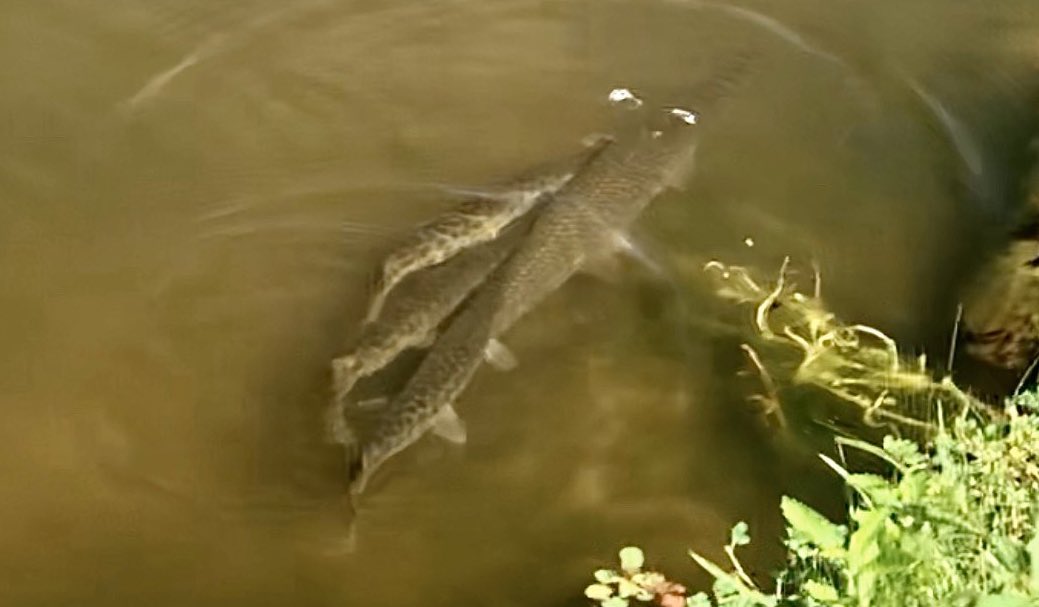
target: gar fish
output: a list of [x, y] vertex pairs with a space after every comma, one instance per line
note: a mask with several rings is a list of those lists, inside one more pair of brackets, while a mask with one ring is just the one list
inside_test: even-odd
[[[625, 231], [655, 197], [670, 186], [681, 185], [688, 173], [700, 135], [697, 114], [673, 108], [661, 129], [645, 132], [606, 147], [544, 205], [522, 243], [473, 294], [437, 340], [401, 393], [386, 405], [367, 437], [354, 436], [347, 450], [352, 494], [360, 493], [375, 470], [392, 456], [414, 443], [430, 429], [447, 440], [464, 442], [466, 429], [452, 406], [484, 359], [490, 343], [590, 261], [626, 246]], [[721, 81], [716, 76], [702, 92], [700, 111], [712, 111], [715, 104], [731, 87], [733, 79]]]
[[388, 293], [408, 275], [421, 269], [441, 263], [464, 249], [496, 238], [502, 229], [531, 210], [541, 197], [555, 192], [586, 164], [597, 156], [610, 142], [610, 137], [596, 136], [588, 139], [583, 150], [561, 161], [526, 171], [523, 175], [489, 192], [461, 192], [468, 195], [460, 205], [421, 226], [393, 251], [382, 262], [365, 322], [374, 322], [382, 310]]
[[464, 250], [442, 264], [410, 274], [387, 296], [381, 313], [377, 319], [364, 325], [350, 353], [332, 360], [334, 395], [333, 409], [329, 412], [332, 417], [332, 435], [342, 435], [337, 422], [342, 412], [344, 398], [358, 380], [384, 367], [401, 352], [411, 347], [422, 347], [433, 343], [437, 328], [516, 246], [529, 226], [529, 219], [523, 218], [519, 222], [508, 226], [498, 238]]

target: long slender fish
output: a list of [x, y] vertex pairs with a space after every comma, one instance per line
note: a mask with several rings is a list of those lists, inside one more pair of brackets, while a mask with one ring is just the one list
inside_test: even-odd
[[374, 322], [380, 314], [388, 293], [408, 275], [424, 268], [441, 263], [464, 249], [496, 238], [502, 229], [531, 210], [542, 196], [556, 192], [611, 142], [609, 137], [598, 136], [590, 139], [579, 153], [560, 161], [526, 171], [522, 176], [494, 189], [493, 193], [473, 193], [457, 207], [421, 226], [383, 260], [366, 317], [366, 322]]
[[349, 353], [332, 361], [335, 401], [340, 404], [357, 380], [383, 368], [405, 349], [432, 344], [437, 328], [488, 275], [514, 250], [529, 226], [529, 220], [524, 218], [505, 229], [500, 237], [464, 250], [442, 264], [410, 274], [387, 296], [381, 313], [375, 321], [363, 325], [355, 345]]
[[[680, 184], [689, 172], [700, 131], [696, 114], [683, 110], [672, 110], [663, 129], [642, 133], [627, 141], [617, 141], [605, 149], [544, 205], [521, 246], [492, 273], [443, 332], [400, 394], [385, 407], [366, 439], [355, 435], [347, 451], [352, 494], [360, 494], [374, 471], [389, 458], [414, 443], [430, 429], [451, 441], [462, 442], [465, 438], [464, 426], [452, 406], [483, 361], [487, 345], [594, 258], [616, 250], [629, 226], [655, 197], [669, 186]], [[701, 97], [700, 111], [712, 112], [717, 101], [730, 90], [734, 80], [714, 78]], [[745, 60], [735, 67], [747, 67]]]

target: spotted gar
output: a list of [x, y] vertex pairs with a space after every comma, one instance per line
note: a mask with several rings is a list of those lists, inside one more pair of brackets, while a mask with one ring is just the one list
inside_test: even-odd
[[389, 294], [377, 319], [363, 325], [354, 345], [348, 353], [332, 361], [334, 401], [332, 411], [332, 434], [342, 440], [342, 430], [338, 423], [348, 393], [358, 380], [375, 372], [389, 364], [399, 353], [409, 348], [432, 345], [438, 327], [479, 284], [483, 282], [517, 245], [529, 226], [531, 220], [524, 218], [505, 229], [497, 239], [482, 243], [461, 252], [441, 264], [410, 274]]
[[689, 173], [701, 131], [701, 118], [710, 120], [716, 106], [745, 72], [745, 61], [713, 78], [699, 91], [697, 112], [675, 109], [664, 113], [662, 126], [613, 141], [544, 204], [521, 244], [470, 297], [434, 344], [404, 388], [382, 411], [366, 436], [356, 435], [346, 442], [352, 494], [361, 493], [373, 472], [393, 455], [408, 447], [430, 430], [456, 443], [465, 441], [465, 428], [453, 406], [484, 359], [489, 344], [589, 262], [619, 250], [626, 241], [624, 234], [651, 201], [670, 186], [681, 185]]
[[568, 158], [529, 170], [519, 177], [485, 192], [472, 192], [456, 207], [421, 226], [385, 258], [381, 265], [365, 322], [373, 322], [379, 317], [388, 295], [405, 277], [420, 270], [443, 262], [466, 248], [495, 239], [501, 230], [530, 211], [542, 196], [556, 192], [584, 166], [598, 155], [610, 142], [609, 137], [597, 136], [587, 140], [584, 149]]

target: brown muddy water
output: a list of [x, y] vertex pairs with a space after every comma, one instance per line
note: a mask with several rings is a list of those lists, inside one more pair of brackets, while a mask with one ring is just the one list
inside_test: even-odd
[[[589, 573], [635, 542], [678, 579], [703, 580], [684, 554], [688, 546], [717, 556], [730, 524], [747, 519], [756, 538], [749, 557], [759, 573], [776, 564], [777, 498], [783, 491], [814, 500], [828, 482], [825, 470], [773, 448], [747, 413], [738, 338], [712, 327], [739, 320], [708, 292], [698, 267], [710, 257], [772, 270], [786, 254], [820, 263], [829, 301], [844, 317], [880, 326], [914, 347], [939, 351], [952, 325], [956, 291], [1012, 216], [1032, 115], [1039, 48], [1039, 12], [1033, 0], [998, 0], [985, 3], [803, 0], [730, 4], [705, 0], [218, 2], [154, 0], [95, 2], [9, 0], [0, 6], [0, 416], [0, 522], [0, 605], [580, 605]], [[370, 270], [396, 234], [449, 204], [429, 184], [480, 185], [573, 151], [582, 137], [630, 120], [604, 101], [613, 87], [631, 87], [651, 103], [667, 103], [731, 52], [759, 50], [754, 81], [735, 94], [698, 149], [698, 169], [687, 190], [659, 198], [638, 224], [637, 235], [671, 272], [671, 284], [626, 265], [610, 283], [578, 276], [507, 336], [522, 365], [508, 374], [482, 369], [459, 405], [470, 432], [464, 448], [425, 439], [391, 462], [361, 501], [351, 552], [341, 455], [322, 442], [320, 415], [328, 394], [329, 360], [343, 349], [364, 311]]]

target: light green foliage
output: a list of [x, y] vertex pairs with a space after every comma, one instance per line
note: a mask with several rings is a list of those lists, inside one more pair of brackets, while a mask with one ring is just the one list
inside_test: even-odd
[[625, 547], [619, 552], [619, 556], [622, 570], [629, 573], [636, 573], [644, 566], [644, 555], [641, 549], [634, 547]]
[[620, 550], [618, 554], [622, 571], [599, 569], [594, 574], [597, 583], [588, 586], [585, 590], [585, 596], [600, 603], [601, 607], [625, 607], [633, 600], [645, 603], [652, 601], [655, 596], [667, 594], [680, 587], [683, 594], [684, 588], [667, 581], [662, 574], [651, 571], [643, 571], [645, 561], [643, 551], [636, 547], [629, 546]]
[[[915, 607], [951, 605], [998, 607], [1039, 604], [1039, 536], [1035, 522], [1039, 519], [1039, 418], [1027, 412], [1037, 396], [1029, 393], [1008, 403], [1004, 413], [982, 422], [961, 415], [925, 451], [909, 441], [889, 438], [877, 453], [892, 467], [890, 476], [850, 473], [834, 461], [828, 461], [856, 493], [849, 514], [851, 529], [832, 523], [809, 506], [785, 496], [780, 506], [787, 525], [788, 565], [771, 595], [763, 595], [749, 579], [743, 579], [742, 568], [734, 557], [732, 573], [694, 553], [692, 558], [715, 578], [713, 605], [726, 606], [825, 605], [855, 607]], [[734, 527], [730, 547], [747, 532], [742, 523]], [[845, 446], [872, 449], [870, 444], [845, 440]]]
[[[750, 541], [746, 523], [735, 524], [725, 551], [731, 564], [723, 567], [691, 551], [691, 558], [714, 578], [711, 596], [700, 592], [684, 599], [686, 607], [822, 607], [1000, 607], [1039, 606], [1039, 391], [1015, 396], [1001, 407], [987, 405], [962, 392], [949, 378], [934, 382], [921, 364], [906, 364], [891, 339], [868, 327], [840, 325], [820, 304], [818, 293], [810, 297], [789, 290], [782, 280], [774, 290], [760, 288], [743, 270], [717, 265], [727, 297], [756, 304], [755, 330], [771, 344], [795, 348], [804, 359], [793, 376], [777, 378], [754, 356], [770, 393], [760, 399], [782, 412], [779, 394], [785, 384], [810, 384], [843, 402], [855, 404], [866, 424], [886, 426], [893, 434], [878, 444], [845, 437], [836, 439], [842, 451], [856, 451], [879, 463], [868, 473], [856, 471], [826, 455], [819, 456], [845, 482], [851, 493], [846, 524], [833, 523], [804, 503], [785, 496], [780, 505], [786, 524], [787, 563], [770, 590], [763, 590], [747, 575], [735, 552]], [[622, 596], [617, 582], [610, 596]]]

